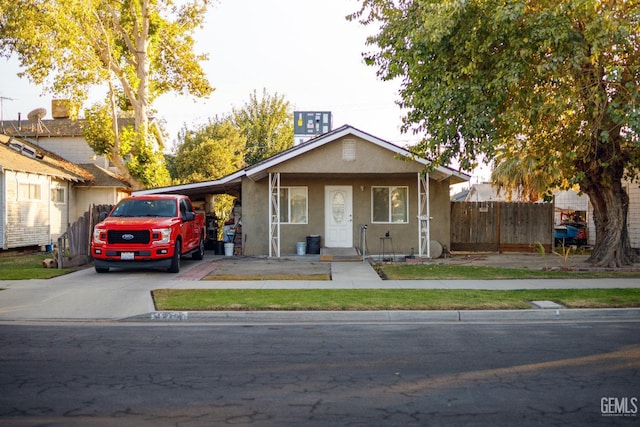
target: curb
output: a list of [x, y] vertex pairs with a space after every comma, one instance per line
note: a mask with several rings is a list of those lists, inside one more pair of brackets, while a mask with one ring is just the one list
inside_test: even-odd
[[448, 322], [504, 322], [559, 321], [640, 321], [640, 308], [638, 309], [569, 309], [547, 310], [542, 309], [526, 310], [468, 310], [436, 311], [275, 311], [213, 311], [208, 312], [188, 311], [156, 311], [119, 320], [123, 322], [156, 322], [198, 322], [227, 324], [236, 323], [425, 323]]

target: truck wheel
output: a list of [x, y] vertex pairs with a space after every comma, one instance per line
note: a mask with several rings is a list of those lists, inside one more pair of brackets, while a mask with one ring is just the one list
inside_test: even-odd
[[105, 273], [109, 272], [109, 268], [108, 267], [104, 268], [99, 267], [95, 267], [95, 271], [98, 273]]
[[201, 237], [198, 249], [192, 254], [192, 259], [197, 260], [202, 260], [204, 256], [205, 248], [205, 244], [204, 239], [205, 238]]
[[174, 273], [178, 273], [180, 271], [181, 249], [181, 241], [178, 239], [176, 242], [174, 250], [174, 254], [172, 258], [171, 265], [168, 270], [168, 272]]

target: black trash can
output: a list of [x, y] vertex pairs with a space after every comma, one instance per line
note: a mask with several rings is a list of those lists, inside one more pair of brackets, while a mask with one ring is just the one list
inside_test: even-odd
[[224, 241], [215, 241], [214, 246], [214, 254], [217, 255], [224, 255]]
[[306, 236], [306, 253], [309, 254], [320, 254], [320, 252], [321, 236], [317, 235]]

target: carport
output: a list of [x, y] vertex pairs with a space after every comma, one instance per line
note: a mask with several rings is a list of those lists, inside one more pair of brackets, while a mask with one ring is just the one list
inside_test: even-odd
[[223, 194], [227, 194], [235, 197], [239, 199], [241, 195], [242, 181], [242, 177], [245, 176], [245, 171], [242, 170], [217, 180], [156, 188], [144, 190], [134, 191], [131, 195], [168, 194], [181, 194], [189, 196], [194, 201], [206, 201], [208, 196]]
[[242, 178], [245, 174], [242, 170], [217, 180], [172, 186], [144, 190], [134, 191], [131, 195], [170, 194], [180, 194], [189, 196], [195, 204], [204, 203], [204, 210], [207, 217], [207, 242], [213, 242], [214, 248], [218, 249], [217, 243], [222, 246], [222, 242], [217, 242], [214, 207], [213, 196], [218, 195], [229, 195], [234, 197], [239, 201], [241, 198]]

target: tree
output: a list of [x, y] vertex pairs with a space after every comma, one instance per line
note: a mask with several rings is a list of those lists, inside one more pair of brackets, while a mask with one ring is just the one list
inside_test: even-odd
[[[193, 53], [194, 42], [192, 34], [202, 23], [208, 1], [185, 2], [179, 7], [169, 0], [88, 0], [80, 2], [75, 0], [0, 0], [0, 55], [8, 56], [17, 54], [26, 75], [35, 83], [44, 86], [46, 90], [67, 98], [78, 106], [84, 101], [89, 88], [98, 85], [107, 87], [107, 105], [111, 122], [113, 142], [105, 152], [134, 189], [163, 183], [168, 176], [162, 162], [162, 143], [158, 140], [159, 132], [149, 128], [152, 101], [161, 94], [172, 91], [200, 96], [207, 96], [212, 90], [199, 63], [207, 57]], [[124, 130], [122, 134], [117, 124], [120, 103], [132, 107], [135, 124], [133, 130]]]
[[179, 144], [175, 158], [175, 167], [179, 182], [196, 182], [217, 179], [232, 173], [244, 167], [244, 153], [246, 142], [246, 138], [233, 124], [230, 119], [216, 117], [207, 124], [195, 130], [182, 129], [179, 135]]
[[497, 149], [508, 147], [515, 141], [522, 141], [523, 150], [513, 150], [516, 155], [526, 155], [554, 171], [550, 185], [578, 183], [593, 203], [597, 240], [589, 261], [600, 266], [623, 266], [640, 260], [630, 247], [627, 227], [628, 197], [621, 184], [623, 177], [636, 177], [640, 164], [640, 114], [638, 110], [640, 69], [640, 3], [636, 1], [596, 0], [470, 0], [465, 2], [449, 0], [364, 0], [361, 9], [348, 18], [366, 24], [381, 23], [379, 32], [367, 40], [378, 50], [365, 55], [365, 62], [378, 68], [379, 77], [386, 80], [402, 78], [399, 105], [407, 111], [403, 121], [403, 129], [425, 135], [415, 151], [431, 156], [437, 165], [456, 159], [464, 169], [471, 170], [480, 154], [492, 158]]
[[236, 125], [246, 137], [247, 141], [245, 161], [248, 166], [270, 157], [293, 146], [294, 139], [293, 134], [293, 116], [289, 102], [285, 100], [284, 96], [270, 95], [263, 89], [262, 99], [258, 99], [255, 89], [246, 104], [242, 107], [233, 109], [233, 120]]
[[552, 169], [552, 165], [540, 164], [537, 158], [526, 152], [526, 147], [516, 141], [508, 147], [496, 150], [496, 154], [493, 160], [493, 168], [491, 174], [491, 181], [493, 186], [498, 188], [498, 191], [505, 191], [510, 197], [515, 192], [518, 200], [528, 202], [536, 202], [542, 199], [550, 199], [552, 195], [549, 183], [553, 181], [555, 174]]
[[[223, 118], [215, 117], [209, 123], [194, 130], [182, 129], [178, 137], [179, 142], [174, 161], [177, 178], [178, 182], [195, 182], [218, 179], [241, 169], [244, 165], [246, 138], [233, 123], [231, 118], [227, 117]], [[225, 220], [231, 215], [234, 205], [234, 197], [226, 194], [215, 195], [214, 212], [218, 222], [219, 238], [222, 238]]]

